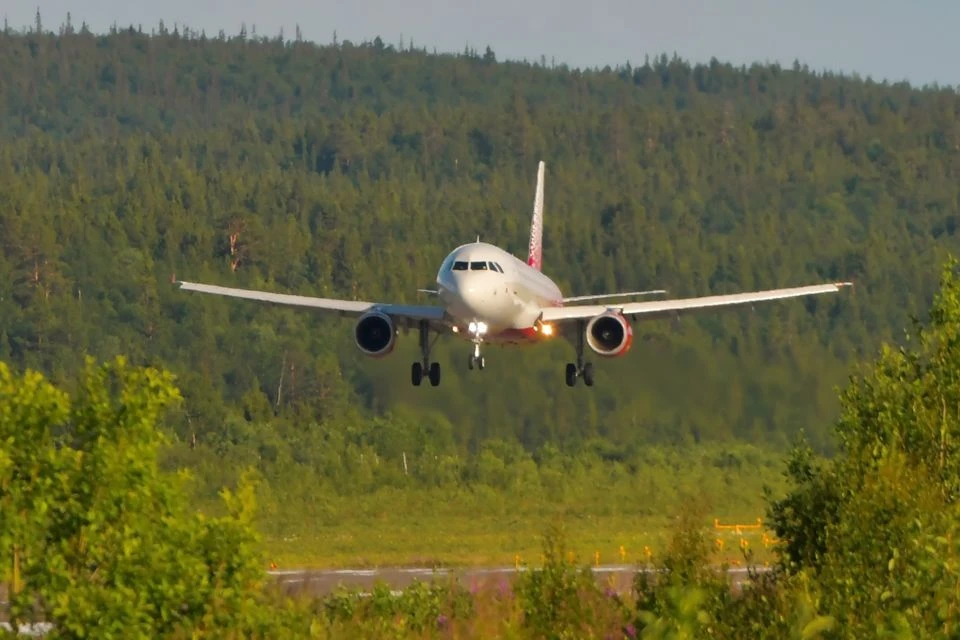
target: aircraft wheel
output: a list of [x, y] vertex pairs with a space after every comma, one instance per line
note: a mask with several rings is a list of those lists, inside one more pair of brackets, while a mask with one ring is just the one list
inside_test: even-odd
[[420, 386], [423, 376], [423, 368], [421, 362], [414, 362], [411, 368], [411, 381], [414, 386]]
[[478, 368], [482, 371], [485, 367], [485, 359], [482, 355], [478, 360]]
[[429, 370], [429, 377], [431, 385], [435, 387], [439, 385], [441, 377], [441, 371], [439, 363], [435, 362], [431, 364]]
[[468, 367], [469, 371], [474, 369], [475, 361], [476, 361], [475, 357], [471, 354], [468, 359]]
[[594, 372], [592, 363], [588, 362], [583, 366], [582, 376], [586, 386], [591, 387], [594, 385]]
[[566, 368], [565, 377], [567, 386], [571, 387], [575, 386], [577, 378], [577, 366], [573, 363], [567, 363]]

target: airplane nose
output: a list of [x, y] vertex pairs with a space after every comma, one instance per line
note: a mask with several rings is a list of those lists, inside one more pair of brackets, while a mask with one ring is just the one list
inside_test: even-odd
[[490, 308], [494, 301], [494, 286], [487, 278], [481, 277], [466, 277], [460, 284], [460, 296], [465, 306], [475, 315], [482, 315], [486, 312], [490, 312]]
[[461, 289], [461, 295], [464, 303], [473, 313], [477, 313], [483, 308], [484, 294], [484, 289], [479, 286], [477, 282], [466, 282]]

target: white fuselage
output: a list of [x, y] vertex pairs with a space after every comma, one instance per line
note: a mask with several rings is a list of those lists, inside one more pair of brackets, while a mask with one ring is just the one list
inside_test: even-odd
[[533, 328], [544, 307], [562, 306], [562, 295], [559, 288], [550, 278], [504, 250], [490, 244], [478, 242], [460, 246], [451, 252], [443, 262], [437, 276], [438, 293], [447, 311], [464, 337], [470, 339], [476, 337], [470, 327], [482, 326], [483, 340], [511, 339], [519, 333]]

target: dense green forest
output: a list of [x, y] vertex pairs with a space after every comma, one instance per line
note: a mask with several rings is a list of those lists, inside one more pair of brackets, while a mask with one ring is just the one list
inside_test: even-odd
[[[781, 444], [804, 427], [819, 447], [829, 447], [828, 425], [837, 408], [833, 391], [855, 357], [898, 335], [932, 294], [941, 254], [956, 247], [960, 99], [950, 90], [918, 90], [771, 66], [692, 65], [667, 57], [613, 70], [581, 71], [522, 63], [499, 63], [469, 51], [457, 56], [345, 42], [327, 46], [242, 35], [212, 38], [182, 28], [150, 36], [133, 28], [99, 36], [65, 23], [59, 33], [6, 31], [0, 41], [0, 196], [3, 356], [62, 378], [78, 370], [84, 353], [106, 358], [122, 351], [138, 363], [164, 364], [180, 377], [192, 415], [188, 429], [204, 445], [224, 436], [223, 415], [260, 419], [273, 413], [326, 423], [356, 411], [367, 417], [404, 406], [449, 434], [451, 447], [475, 449], [489, 437], [516, 439], [529, 449], [601, 436], [616, 445], [738, 438]], [[202, 299], [174, 290], [169, 277], [363, 299], [415, 300], [449, 249], [478, 235], [524, 255], [537, 160], [547, 160], [545, 268], [571, 295], [658, 286], [680, 296], [851, 278], [859, 283], [853, 294], [638, 325], [640, 338], [626, 358], [601, 364], [595, 389], [570, 391], [561, 384], [569, 344], [538, 350], [492, 352], [482, 376], [462, 370], [464, 344], [446, 342], [440, 358], [448, 366], [442, 391], [410, 390], [407, 371], [416, 350], [412, 337], [386, 362], [369, 362], [355, 352], [349, 322], [244, 302]]]
[[[958, 349], [960, 333], [960, 281], [943, 257], [956, 252], [960, 157], [960, 99], [953, 90], [890, 85], [772, 65], [691, 64], [666, 57], [600, 71], [496, 60], [495, 51], [443, 55], [373, 42], [319, 45], [281, 38], [132, 28], [97, 35], [68, 21], [52, 33], [39, 17], [33, 29], [0, 31], [0, 560], [6, 618], [52, 620], [59, 636], [122, 635], [181, 637], [744, 637], [949, 637], [957, 632]], [[464, 344], [443, 343], [444, 386], [411, 389], [412, 336], [387, 360], [367, 361], [354, 348], [349, 323], [307, 312], [183, 294], [171, 285], [171, 277], [318, 295], [415, 301], [450, 247], [479, 235], [524, 254], [537, 162], [547, 161], [545, 268], [571, 295], [659, 286], [682, 296], [853, 278], [858, 286], [838, 296], [641, 324], [629, 355], [598, 364], [597, 387], [567, 389], [561, 374], [572, 348], [559, 342], [539, 350], [488, 350], [486, 371], [464, 371]], [[285, 563], [504, 562], [520, 551], [532, 558], [547, 524], [562, 522], [578, 555], [651, 544], [662, 578], [652, 585], [639, 574], [631, 596], [609, 593], [569, 563], [563, 535], [546, 536], [541, 570], [477, 594], [457, 585], [300, 601], [276, 597], [261, 569], [279, 554]], [[764, 516], [784, 545], [776, 570], [733, 599], [728, 581], [704, 567], [719, 560], [703, 526], [719, 514], [743, 520]], [[792, 448], [784, 474], [781, 452], [803, 429], [810, 443]], [[930, 321], [913, 330], [913, 314]]]
[[[741, 476], [776, 483], [775, 464], [738, 443], [781, 448], [803, 428], [817, 451], [830, 453], [836, 445], [830, 426], [839, 409], [834, 386], [844, 383], [851, 364], [901, 333], [931, 300], [943, 256], [956, 249], [960, 161], [960, 100], [953, 90], [890, 85], [778, 66], [695, 65], [665, 56], [600, 71], [496, 60], [495, 52], [436, 55], [412, 46], [340, 42], [322, 46], [289, 38], [197, 33], [186, 28], [118, 29], [99, 35], [69, 21], [52, 31], [38, 18], [36, 27], [0, 35], [0, 358], [70, 386], [88, 354], [101, 361], [123, 353], [132, 363], [169, 369], [186, 398], [169, 422], [175, 438], [164, 464], [197, 471], [206, 503], [246, 465], [257, 466], [276, 500], [336, 524], [354, 516], [352, 497], [400, 484], [415, 491], [414, 513], [436, 503], [473, 505], [481, 488], [498, 496], [528, 484], [545, 517], [554, 511], [551, 487], [572, 487], [563, 511], [599, 501], [574, 490], [588, 479], [609, 496], [632, 496], [618, 508], [635, 513], [656, 486], [725, 492], [724, 510], [757, 515], [761, 500], [738, 497]], [[446, 251], [477, 236], [525, 255], [536, 165], [547, 161], [544, 269], [571, 295], [662, 286], [678, 296], [854, 279], [857, 287], [840, 295], [637, 325], [635, 346], [626, 357], [597, 363], [597, 387], [567, 389], [562, 374], [573, 348], [562, 342], [534, 350], [488, 349], [486, 371], [465, 371], [466, 344], [444, 341], [437, 352], [446, 369], [442, 388], [410, 388], [408, 368], [416, 353], [412, 335], [386, 360], [368, 361], [355, 349], [349, 321], [235, 300], [210, 299], [176, 290], [171, 277], [305, 294], [412, 301], [430, 284]], [[379, 496], [379, 522], [397, 497]], [[674, 449], [694, 443], [707, 447], [693, 457]]]

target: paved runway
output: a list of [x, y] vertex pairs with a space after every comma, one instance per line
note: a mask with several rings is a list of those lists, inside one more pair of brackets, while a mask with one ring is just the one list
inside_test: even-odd
[[[385, 568], [324, 570], [312, 569], [274, 570], [268, 572], [285, 591], [322, 595], [332, 592], [339, 586], [369, 591], [379, 582], [386, 584], [394, 591], [400, 591], [415, 581], [446, 581], [456, 577], [465, 586], [480, 586], [508, 579], [519, 571], [513, 566], [446, 569], [389, 567]], [[591, 567], [597, 580], [623, 591], [631, 586], [634, 575], [639, 571], [650, 571], [630, 564], [612, 564]], [[766, 566], [756, 565], [752, 567], [732, 567], [727, 570], [735, 587], [746, 580], [751, 569], [759, 574], [770, 570]], [[0, 584], [0, 606], [6, 606], [5, 585]], [[527, 568], [522, 567], [518, 570], [522, 572]]]
[[[512, 566], [444, 569], [420, 568], [394, 568], [319, 570], [302, 569], [269, 571], [285, 591], [323, 595], [331, 592], [341, 585], [350, 588], [368, 591], [378, 582], [382, 582], [395, 591], [401, 590], [416, 580], [423, 582], [436, 580], [445, 581], [456, 577], [465, 586], [478, 586], [510, 578], [518, 570]], [[629, 564], [616, 564], [590, 567], [597, 579], [619, 591], [630, 588], [634, 575], [645, 569]], [[748, 578], [751, 569], [759, 574], [770, 570], [766, 567], [758, 565], [751, 567], [732, 567], [728, 569], [733, 585], [737, 586]], [[520, 571], [527, 570], [521, 566]]]
[[[389, 586], [394, 594], [398, 594], [416, 580], [423, 582], [438, 580], [446, 581], [456, 577], [465, 586], [483, 587], [486, 583], [495, 585], [519, 572], [514, 566], [505, 567], [444, 569], [415, 568], [342, 569], [336, 570], [274, 570], [268, 572], [283, 590], [292, 594], [306, 594], [321, 596], [331, 593], [340, 585], [369, 592], [378, 581]], [[630, 589], [635, 573], [646, 570], [630, 564], [591, 566], [597, 580], [620, 592]], [[771, 570], [763, 566], [756, 565], [752, 567], [732, 567], [728, 569], [734, 589], [748, 578], [751, 569], [758, 574]], [[20, 634], [37, 637], [44, 636], [53, 629], [46, 622], [34, 625], [25, 625], [20, 630]], [[6, 606], [4, 585], [0, 585], [0, 607]], [[12, 631], [0, 614], [0, 631]], [[526, 571], [522, 566], [519, 571]]]

